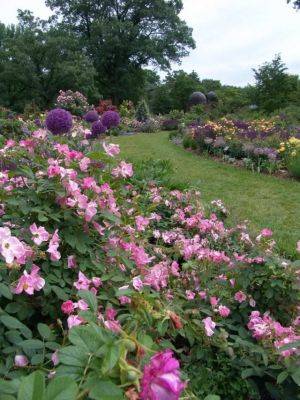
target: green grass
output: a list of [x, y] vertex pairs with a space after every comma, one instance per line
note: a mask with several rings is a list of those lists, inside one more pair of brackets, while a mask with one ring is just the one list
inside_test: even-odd
[[120, 144], [123, 157], [133, 162], [149, 158], [167, 160], [171, 161], [174, 171], [174, 182], [184, 183], [190, 186], [199, 188], [205, 201], [221, 198], [230, 212], [230, 223], [235, 223], [249, 219], [251, 231], [256, 232], [265, 227], [271, 228], [278, 243], [279, 250], [284, 254], [296, 257], [296, 243], [300, 238], [300, 183], [292, 180], [282, 179], [272, 176], [255, 173], [216, 161], [204, 156], [199, 156], [189, 152], [169, 141], [167, 133], [158, 133], [154, 134], [141, 134], [129, 137], [118, 137], [114, 141]]

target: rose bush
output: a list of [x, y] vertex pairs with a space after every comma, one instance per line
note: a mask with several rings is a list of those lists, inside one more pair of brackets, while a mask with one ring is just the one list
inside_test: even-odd
[[202, 204], [199, 191], [171, 189], [160, 185], [164, 172], [159, 164], [142, 165], [140, 171], [129, 163], [120, 159], [119, 147], [115, 144], [85, 139], [80, 133], [75, 137], [53, 136], [45, 130], [38, 130], [19, 140], [6, 139], [1, 149], [0, 196], [0, 336], [0, 397], [4, 399], [56, 399], [59, 392], [63, 399], [121, 399], [164, 400], [202, 398], [214, 394], [222, 398], [251, 399], [270, 398], [295, 399], [299, 389], [299, 322], [297, 303], [296, 273], [300, 263], [278, 257], [271, 230], [265, 229], [255, 237], [251, 237], [245, 224], [228, 227], [225, 220], [227, 211], [220, 199], [208, 205]]

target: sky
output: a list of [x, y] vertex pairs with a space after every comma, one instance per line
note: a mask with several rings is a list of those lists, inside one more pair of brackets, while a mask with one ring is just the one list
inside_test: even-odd
[[[193, 30], [193, 35], [197, 46], [188, 57], [184, 58], [181, 65], [173, 65], [173, 69], [183, 69], [188, 72], [196, 71], [202, 79], [207, 78], [220, 80], [225, 84], [243, 86], [253, 82], [253, 75], [252, 68], [256, 68], [266, 61], [271, 61], [275, 55], [280, 53], [290, 72], [296, 74], [300, 74], [300, 11], [296, 12], [291, 5], [287, 5], [285, 0], [183, 0], [184, 8], [181, 16]], [[16, 22], [17, 8], [30, 9], [37, 17], [46, 18], [52, 13], [46, 7], [43, 0], [0, 0], [0, 20], [7, 24]]]

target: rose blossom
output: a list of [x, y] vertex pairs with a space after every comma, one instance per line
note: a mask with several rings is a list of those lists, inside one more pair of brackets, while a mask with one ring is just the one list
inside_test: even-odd
[[225, 318], [229, 316], [230, 312], [231, 312], [229, 308], [225, 306], [221, 305], [218, 307], [218, 311], [221, 316]]
[[70, 329], [75, 326], [81, 325], [83, 323], [83, 319], [80, 317], [76, 315], [70, 315], [67, 320], [68, 328]]
[[43, 288], [45, 284], [45, 280], [38, 275], [40, 268], [37, 266], [33, 264], [32, 269], [31, 267], [31, 272], [29, 273], [25, 270], [22, 275], [19, 279], [16, 287], [12, 289], [12, 293], [19, 294], [23, 292], [23, 291], [30, 295], [34, 295], [34, 291], [39, 291]]
[[210, 318], [212, 317], [208, 317], [202, 320], [202, 321], [204, 324], [206, 335], [210, 337], [211, 336], [214, 334], [214, 330], [216, 326], [216, 323]]
[[234, 299], [240, 303], [244, 302], [247, 298], [247, 296], [241, 291], [240, 291], [236, 293], [234, 297]]
[[75, 307], [74, 303], [70, 300], [65, 301], [61, 306], [61, 309], [64, 314], [70, 314], [74, 311]]
[[103, 146], [105, 153], [111, 157], [115, 157], [114, 156], [119, 154], [120, 153], [120, 149], [119, 145], [113, 144], [106, 144], [104, 141]]
[[141, 382], [141, 400], [178, 400], [182, 392], [186, 386], [185, 382], [181, 381], [180, 376], [179, 364], [178, 360], [173, 357], [173, 352], [169, 349], [160, 352], [151, 357], [149, 364], [144, 367], [143, 376]]
[[23, 367], [28, 365], [29, 362], [26, 356], [24, 355], [16, 355], [14, 359], [14, 362], [15, 366], [19, 367]]
[[39, 246], [43, 242], [44, 242], [48, 241], [50, 236], [49, 234], [44, 227], [37, 227], [37, 225], [35, 223], [31, 225], [29, 229], [33, 236], [32, 239], [35, 244]]

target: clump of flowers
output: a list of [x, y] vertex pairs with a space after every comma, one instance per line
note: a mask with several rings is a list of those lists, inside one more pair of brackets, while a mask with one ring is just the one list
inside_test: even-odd
[[72, 116], [69, 112], [65, 110], [60, 108], [56, 108], [56, 109], [51, 110], [47, 115], [45, 123], [47, 128], [53, 135], [57, 135], [69, 133], [72, 127]]
[[109, 129], [114, 128], [119, 126], [121, 120], [120, 117], [119, 113], [116, 111], [106, 111], [102, 116], [101, 121], [103, 125]]
[[91, 110], [87, 112], [84, 116], [85, 117], [83, 117], [85, 121], [91, 123], [95, 122], [99, 120], [99, 115], [96, 110]]
[[186, 383], [181, 380], [180, 377], [179, 362], [173, 356], [173, 352], [170, 350], [165, 350], [154, 355], [151, 359], [149, 364], [145, 366], [143, 376], [141, 382], [142, 389], [141, 392], [141, 400], [178, 400], [182, 392], [186, 386]]
[[300, 139], [299, 139], [295, 137], [291, 137], [288, 141], [284, 142], [281, 143], [279, 148], [278, 151], [281, 156], [285, 158], [288, 169], [292, 175], [298, 178], [300, 178]]
[[56, 101], [56, 105], [58, 108], [62, 108], [69, 111], [70, 112], [74, 115], [82, 116], [86, 111], [87, 112], [89, 108], [88, 100], [87, 99], [83, 94], [78, 91], [67, 90], [67, 91], [60, 90], [59, 94]]

